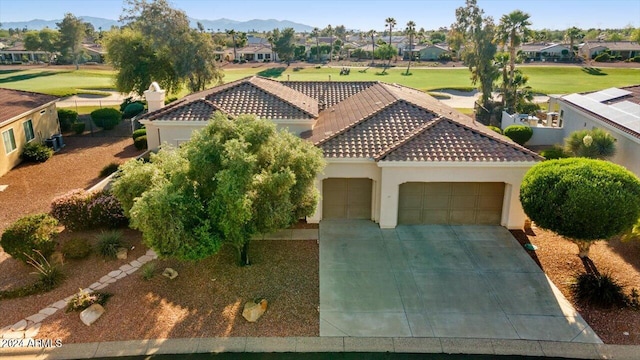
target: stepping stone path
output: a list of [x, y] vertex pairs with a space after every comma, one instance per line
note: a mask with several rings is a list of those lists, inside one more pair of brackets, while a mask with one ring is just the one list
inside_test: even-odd
[[[37, 313], [27, 317], [13, 324], [0, 329], [0, 339], [31, 339], [37, 336], [39, 330], [44, 320], [58, 311], [65, 308], [68, 301], [75, 295], [73, 294], [65, 298], [49, 305], [41, 310]], [[152, 250], [148, 250], [146, 254], [131, 262], [123, 265], [118, 269], [110, 272], [104, 276], [84, 290], [90, 293], [94, 291], [100, 290], [117, 281], [137, 271], [141, 266], [150, 261], [157, 258], [156, 253]]]

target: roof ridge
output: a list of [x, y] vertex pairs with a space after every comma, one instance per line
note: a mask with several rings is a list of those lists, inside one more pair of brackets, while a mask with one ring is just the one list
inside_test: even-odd
[[354, 128], [356, 126], [365, 122], [378, 114], [386, 109], [387, 109], [396, 104], [400, 100], [396, 99], [396, 100], [365, 116], [353, 123], [349, 124], [343, 128], [322, 139], [315, 143], [316, 147], [317, 146], [321, 145], [334, 138], [345, 133], [350, 129]]
[[430, 128], [433, 127], [441, 122], [446, 119], [442, 115], [436, 118], [423, 124], [416, 128], [405, 138], [399, 141], [387, 149], [374, 157], [374, 161], [378, 161], [386, 156], [409, 142]]
[[257, 88], [273, 96], [303, 112], [315, 119], [318, 115], [312, 113], [296, 104], [295, 104], [287, 99], [280, 96], [276, 94], [269, 89], [259, 85], [250, 80], [257, 79], [268, 81], [283, 87], [289, 90], [300, 94], [316, 102], [316, 100], [305, 94], [299, 91], [285, 85], [278, 81], [263, 77], [254, 74], [248, 82], [248, 83]]
[[56, 99], [57, 100], [61, 99], [61, 97], [44, 93], [42, 93], [31, 91], [17, 89], [13, 89], [2, 87], [0, 87], [0, 90], [4, 90], [18, 92], [26, 94], [29, 94], [41, 96], [48, 96]]

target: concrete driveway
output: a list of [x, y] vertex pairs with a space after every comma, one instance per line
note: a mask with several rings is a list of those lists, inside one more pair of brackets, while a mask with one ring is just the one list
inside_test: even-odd
[[456, 226], [436, 225], [400, 226], [392, 230], [381, 230], [374, 222], [354, 220], [323, 220], [320, 225], [320, 336], [385, 337], [446, 337], [545, 340], [576, 342], [602, 343], [597, 336], [505, 228], [497, 226]]

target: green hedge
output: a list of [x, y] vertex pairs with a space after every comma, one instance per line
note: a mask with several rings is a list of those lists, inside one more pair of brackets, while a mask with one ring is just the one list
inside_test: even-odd
[[62, 132], [66, 132], [72, 129], [72, 125], [77, 121], [78, 117], [78, 113], [75, 111], [67, 109], [58, 109], [57, 111], [61, 129]]
[[108, 130], [112, 129], [120, 123], [122, 117], [121, 113], [117, 110], [112, 108], [104, 108], [96, 110], [91, 113], [91, 117], [93, 121], [96, 126], [103, 129]]

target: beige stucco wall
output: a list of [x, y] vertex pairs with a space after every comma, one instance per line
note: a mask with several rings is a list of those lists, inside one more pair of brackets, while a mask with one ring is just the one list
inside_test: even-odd
[[589, 114], [579, 110], [560, 101], [560, 109], [563, 113], [562, 119], [563, 121], [564, 137], [569, 136], [572, 132], [580, 130], [591, 130], [595, 128], [599, 128], [606, 131], [616, 138], [616, 145], [617, 153], [610, 160], [615, 163], [623, 166], [640, 177], [640, 139], [626, 133], [621, 130], [606, 123]]
[[173, 121], [151, 122], [143, 120], [141, 122], [146, 127], [148, 149], [153, 150], [158, 149], [163, 144], [168, 144], [174, 147], [176, 147], [190, 139], [194, 131], [200, 130], [206, 126], [207, 122], [191, 122]]
[[0, 137], [0, 171], [0, 176], [4, 175], [10, 170], [21, 162], [20, 156], [26, 143], [26, 135], [23, 126], [24, 122], [31, 118], [35, 137], [32, 141], [37, 141], [41, 142], [59, 132], [58, 118], [55, 103], [50, 103], [21, 116], [4, 122], [0, 129], [0, 134], [6, 130], [13, 129], [16, 145], [16, 149], [7, 155], [5, 152], [4, 144], [1, 134]]
[[501, 225], [511, 229], [522, 229], [526, 217], [519, 200], [519, 191], [523, 176], [534, 163], [462, 164], [455, 163], [447, 164], [419, 163], [385, 163], [380, 163], [382, 172], [381, 187], [380, 212], [379, 224], [381, 228], [393, 228], [397, 226], [399, 193], [399, 185], [408, 182], [502, 182], [506, 184], [503, 205], [503, 211]]

